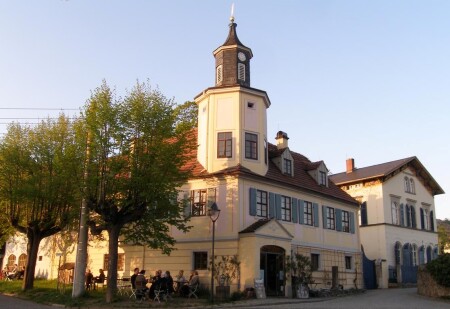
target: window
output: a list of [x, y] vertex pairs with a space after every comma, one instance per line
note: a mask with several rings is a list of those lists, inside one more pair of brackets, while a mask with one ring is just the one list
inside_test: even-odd
[[191, 206], [192, 216], [206, 216], [206, 209], [207, 195], [207, 191], [206, 189], [203, 189], [199, 190], [192, 190], [191, 193]]
[[290, 175], [292, 175], [292, 161], [290, 160], [285, 158], [284, 161], [284, 173]]
[[327, 185], [327, 176], [325, 172], [321, 171], [319, 171], [319, 184], [325, 186]]
[[397, 242], [395, 245], [394, 251], [395, 257], [395, 263], [396, 265], [400, 265], [401, 263], [401, 244]]
[[238, 79], [242, 81], [245, 81], [245, 74], [246, 76], [245, 68], [245, 64], [239, 63], [238, 66]]
[[255, 134], [249, 133], [245, 133], [245, 158], [257, 160], [258, 159], [257, 154], [257, 135]]
[[410, 183], [410, 181], [408, 177], [406, 176], [405, 175], [404, 180], [405, 192], [409, 192], [407, 193], [411, 192]]
[[219, 65], [216, 70], [216, 84], [220, 84], [223, 80], [223, 66], [221, 65]]
[[22, 267], [26, 267], [27, 259], [27, 255], [25, 254], [21, 254], [19, 257], [18, 266], [20, 270]]
[[312, 226], [314, 222], [313, 221], [313, 206], [311, 202], [304, 201], [304, 224]]
[[317, 271], [319, 268], [319, 261], [320, 263], [319, 259], [320, 255], [318, 254], [312, 253], [311, 256], [311, 270], [313, 271]]
[[206, 270], [207, 268], [207, 252], [194, 252], [193, 256], [194, 260], [194, 269], [197, 270]]
[[368, 224], [367, 207], [367, 202], [363, 202], [361, 205], [361, 209], [360, 214], [361, 218], [360, 219], [361, 225], [366, 225]]
[[392, 222], [392, 224], [399, 225], [399, 218], [398, 214], [399, 210], [398, 203], [393, 201], [391, 204]]
[[9, 265], [7, 266], [13, 266], [16, 262], [16, 256], [14, 254], [10, 254], [12, 255], [9, 255], [7, 264]]
[[[123, 253], [119, 253], [118, 256], [117, 267], [117, 271], [124, 271], [125, 261], [125, 254]], [[104, 254], [104, 262], [103, 269], [106, 270], [108, 269], [109, 261], [109, 254]]]
[[256, 193], [256, 215], [260, 217], [264, 217], [267, 218], [267, 211], [268, 207], [267, 192], [265, 191], [257, 190]]
[[335, 209], [331, 207], [326, 207], [326, 225], [327, 229], [335, 230]]
[[232, 156], [232, 133], [230, 132], [220, 132], [222, 133], [218, 133], [218, 137], [217, 156], [219, 158], [231, 158]]
[[291, 221], [291, 197], [281, 196], [281, 219], [284, 221]]
[[428, 210], [426, 209], [423, 210], [424, 225], [424, 229], [427, 230], [429, 229], [429, 219]]
[[352, 257], [350, 256], [345, 256], [345, 269], [347, 270], [351, 270], [352, 268]]
[[342, 231], [345, 232], [350, 232], [349, 214], [349, 212], [347, 211], [342, 210]]
[[38, 261], [42, 261], [43, 257], [44, 256], [39, 256], [38, 259]]
[[410, 189], [411, 189], [410, 193], [415, 194], [415, 184], [413, 178], [410, 178]]

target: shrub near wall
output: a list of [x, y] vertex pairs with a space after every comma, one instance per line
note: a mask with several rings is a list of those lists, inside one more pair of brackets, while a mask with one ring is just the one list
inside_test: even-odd
[[436, 259], [432, 261], [425, 266], [419, 267], [418, 276], [418, 294], [419, 294], [431, 297], [450, 297], [450, 254], [443, 254]]

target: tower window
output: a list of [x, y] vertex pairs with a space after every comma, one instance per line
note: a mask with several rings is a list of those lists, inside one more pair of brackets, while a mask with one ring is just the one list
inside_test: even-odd
[[238, 64], [238, 79], [242, 81], [245, 81], [245, 64], [239, 63]]
[[232, 156], [232, 133], [230, 132], [220, 132], [222, 133], [218, 133], [218, 144], [217, 157], [220, 158], [231, 158]]
[[257, 160], [258, 159], [257, 154], [257, 146], [258, 148], [257, 141], [257, 135], [255, 134], [249, 133], [245, 133], [245, 158]]
[[220, 84], [223, 80], [223, 67], [224, 66], [220, 65], [216, 68], [216, 84]]

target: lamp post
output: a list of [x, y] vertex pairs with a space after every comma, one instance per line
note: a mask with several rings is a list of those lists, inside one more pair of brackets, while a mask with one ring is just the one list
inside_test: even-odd
[[214, 303], [214, 282], [215, 262], [215, 258], [214, 260], [215, 255], [214, 251], [215, 241], [215, 223], [219, 217], [220, 215], [220, 210], [215, 202], [214, 202], [208, 211], [208, 215], [210, 218], [213, 224], [212, 235], [212, 253], [211, 274], [211, 302]]

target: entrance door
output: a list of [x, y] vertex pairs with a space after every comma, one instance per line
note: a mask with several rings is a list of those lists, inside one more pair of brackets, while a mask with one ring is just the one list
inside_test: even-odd
[[260, 257], [260, 269], [263, 274], [265, 288], [267, 296], [285, 296], [284, 287], [285, 283], [284, 260], [284, 249], [276, 246], [265, 246], [261, 248]]

